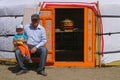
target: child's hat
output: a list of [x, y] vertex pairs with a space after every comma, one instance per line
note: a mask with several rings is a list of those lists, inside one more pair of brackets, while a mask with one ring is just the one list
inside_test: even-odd
[[18, 28], [23, 28], [23, 25], [21, 24], [19, 24], [15, 27]]

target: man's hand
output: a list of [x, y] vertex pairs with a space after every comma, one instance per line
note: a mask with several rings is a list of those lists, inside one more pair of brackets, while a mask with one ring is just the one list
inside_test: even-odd
[[36, 52], [37, 48], [35, 47], [34, 47], [31, 49], [31, 53], [34, 54]]

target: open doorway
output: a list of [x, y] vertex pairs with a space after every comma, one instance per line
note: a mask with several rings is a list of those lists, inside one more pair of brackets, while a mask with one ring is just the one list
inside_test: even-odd
[[[84, 8], [56, 8], [55, 11], [55, 61], [82, 61], [83, 63], [84, 59]], [[73, 21], [74, 24], [72, 30], [67, 30], [67, 31], [62, 29], [63, 27], [61, 23], [61, 21], [65, 21], [63, 20], [68, 19], [72, 21]]]

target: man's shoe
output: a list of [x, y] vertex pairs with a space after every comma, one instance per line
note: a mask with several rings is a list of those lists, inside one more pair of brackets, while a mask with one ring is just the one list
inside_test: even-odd
[[28, 72], [28, 70], [21, 70], [17, 73], [15, 74], [18, 75], [23, 74]]
[[45, 71], [39, 71], [36, 73], [44, 76], [47, 76], [47, 72], [46, 74]]

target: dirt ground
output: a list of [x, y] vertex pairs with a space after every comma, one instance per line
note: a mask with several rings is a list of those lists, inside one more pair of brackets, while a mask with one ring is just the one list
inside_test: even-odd
[[38, 66], [34, 67], [36, 66], [33, 67], [31, 66], [27, 68], [31, 68], [29, 72], [25, 74], [20, 75], [16, 75], [17, 70], [18, 72], [18, 67], [15, 65], [4, 65], [0, 64], [0, 80], [120, 80], [120, 66], [110, 67], [104, 67], [98, 68], [100, 67], [93, 68], [89, 68], [73, 67], [54, 67], [46, 66], [46, 71], [48, 75], [48, 76], [45, 77], [37, 74], [36, 71], [36, 67]]

